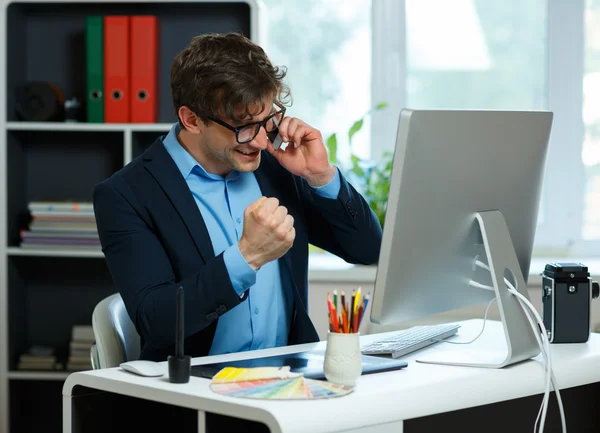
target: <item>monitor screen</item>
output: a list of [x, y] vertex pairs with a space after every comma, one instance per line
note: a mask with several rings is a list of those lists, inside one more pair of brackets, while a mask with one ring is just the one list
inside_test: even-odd
[[[400, 115], [381, 249], [372, 301], [371, 318], [373, 322], [386, 325], [406, 322], [435, 314], [486, 303], [499, 294], [475, 286], [493, 286], [496, 279], [502, 285], [505, 277], [511, 280], [519, 292], [525, 294], [541, 196], [548, 144], [553, 116], [551, 112], [535, 111], [445, 110], [407, 110]], [[510, 321], [517, 330], [529, 325], [515, 298], [506, 292], [498, 302], [502, 320]], [[522, 345], [528, 346], [535, 339], [531, 338]]]

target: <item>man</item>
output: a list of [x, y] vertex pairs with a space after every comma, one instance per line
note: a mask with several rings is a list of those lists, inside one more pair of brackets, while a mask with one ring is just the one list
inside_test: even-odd
[[[352, 263], [376, 264], [381, 241], [381, 225], [365, 201], [330, 163], [320, 132], [298, 119], [285, 116], [285, 99], [290, 93], [283, 81], [286, 72], [273, 66], [262, 49], [240, 34], [197, 36], [174, 60], [170, 78], [174, 107], [179, 120], [166, 136], [159, 138], [145, 153], [94, 188], [94, 207], [100, 239], [110, 272], [142, 340], [141, 359], [163, 361], [174, 352], [176, 292], [182, 286], [185, 293], [185, 353], [194, 357], [317, 341], [318, 336], [307, 314], [308, 244], [314, 244]], [[278, 132], [288, 147], [275, 150], [266, 134]]]

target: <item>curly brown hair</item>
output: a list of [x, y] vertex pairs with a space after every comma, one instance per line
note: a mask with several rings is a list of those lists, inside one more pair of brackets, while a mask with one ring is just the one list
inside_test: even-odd
[[198, 35], [193, 38], [187, 47], [177, 54], [171, 67], [171, 86], [173, 102], [176, 114], [183, 105], [187, 107], [206, 123], [209, 116], [217, 117], [222, 116], [235, 122], [240, 122], [263, 111], [267, 98], [272, 98], [274, 103], [281, 106], [286, 105], [291, 98], [290, 88], [283, 82], [286, 75], [286, 67], [277, 67], [272, 65], [264, 50], [242, 34], [236, 33]]

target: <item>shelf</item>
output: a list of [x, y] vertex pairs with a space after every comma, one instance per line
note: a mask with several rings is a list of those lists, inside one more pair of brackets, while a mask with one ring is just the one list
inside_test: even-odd
[[19, 247], [10, 247], [6, 249], [9, 256], [21, 256], [44, 257], [57, 257], [80, 258], [104, 258], [104, 255], [101, 250], [96, 251], [90, 250], [89, 251], [73, 249], [53, 249], [55, 250], [47, 249], [27, 249]]
[[172, 126], [172, 123], [139, 124], [135, 123], [127, 124], [93, 123], [77, 122], [30, 122], [12, 121], [6, 123], [6, 129], [10, 131], [62, 131], [66, 132], [70, 131], [91, 132], [117, 131], [124, 132], [130, 131], [134, 132], [139, 131], [149, 131], [168, 132]]
[[[0, 262], [0, 370], [0, 433], [31, 432], [60, 433], [62, 429], [62, 389], [64, 382], [73, 372], [61, 370], [21, 370], [17, 369], [19, 357], [33, 346], [52, 346], [59, 361], [67, 360], [73, 325], [90, 325], [95, 306], [103, 299], [117, 291], [100, 247], [96, 249], [64, 246], [21, 247], [21, 231], [30, 227], [31, 215], [28, 206], [31, 201], [67, 201], [92, 202], [94, 187], [144, 153], [161, 136], [169, 132], [178, 119], [172, 103], [170, 77], [173, 58], [198, 34], [236, 32], [254, 38], [258, 36], [258, 11], [254, 10], [254, 1], [242, 0], [159, 0], [151, 2], [128, 1], [80, 0], [69, 1], [27, 0], [4, 2], [0, 10], [0, 48], [2, 108], [0, 118], [0, 156], [3, 169], [0, 184], [1, 229]], [[86, 17], [93, 15], [155, 15], [159, 24], [156, 75], [156, 123], [86, 123], [87, 82]], [[54, 84], [65, 99], [77, 98], [82, 103], [76, 122], [20, 120], [17, 104], [22, 86], [36, 81]], [[133, 420], [122, 431], [139, 429], [139, 420]], [[197, 413], [187, 410], [186, 418], [197, 424]], [[142, 430], [155, 430], [154, 425], [142, 422]], [[104, 431], [101, 424], [91, 426], [94, 431]], [[99, 420], [89, 419], [92, 425]]]
[[23, 380], [42, 380], [63, 381], [74, 372], [58, 371], [50, 371], [46, 372], [40, 371], [8, 371], [8, 379]]
[[10, 403], [3, 415], [8, 414], [10, 418], [10, 428], [2, 431], [9, 432], [31, 432], [60, 433], [62, 429], [62, 389], [64, 380], [8, 380], [8, 386]]
[[86, 78], [85, 17], [92, 15], [155, 15], [159, 23], [158, 41], [159, 55], [157, 66], [157, 122], [170, 122], [176, 119], [171, 97], [170, 74], [172, 62], [178, 52], [188, 44], [192, 38], [200, 33], [226, 32], [233, 31], [249, 36], [257, 30], [250, 27], [251, 5], [246, 1], [200, 1], [112, 2], [96, 0], [97, 1], [8, 2], [2, 29], [6, 36], [5, 48], [6, 62], [6, 121], [17, 121], [16, 105], [17, 99], [16, 89], [26, 83], [34, 81], [52, 82], [66, 98], [76, 97], [84, 106], [87, 99]]
[[93, 310], [102, 299], [117, 292], [105, 261], [78, 257], [35, 257], [9, 256], [7, 261], [8, 293], [8, 302], [7, 309], [12, 313], [9, 317], [8, 326], [10, 343], [8, 356], [10, 371], [18, 371], [17, 364], [20, 356], [34, 346], [48, 346], [54, 348], [58, 359], [66, 359], [69, 352], [69, 344], [72, 338], [73, 325], [91, 325]]

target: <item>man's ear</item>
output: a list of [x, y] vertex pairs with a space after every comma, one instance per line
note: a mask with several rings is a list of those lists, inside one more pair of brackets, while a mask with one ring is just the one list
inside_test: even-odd
[[181, 106], [178, 111], [178, 115], [181, 122], [187, 131], [193, 134], [199, 134], [203, 132], [205, 125], [201, 119], [191, 110], [185, 106]]

